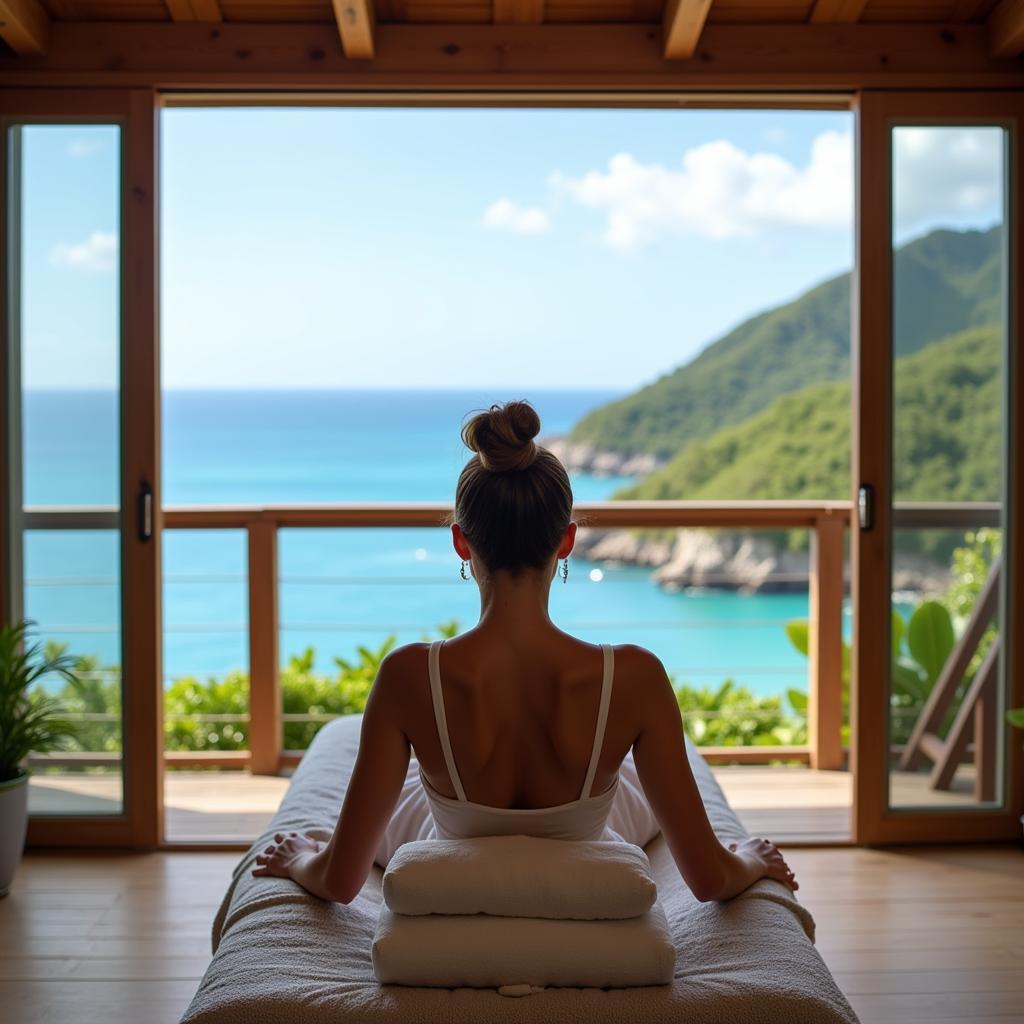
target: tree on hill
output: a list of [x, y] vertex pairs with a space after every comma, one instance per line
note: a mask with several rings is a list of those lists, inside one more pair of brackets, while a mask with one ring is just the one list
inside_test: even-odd
[[[598, 408], [579, 421], [571, 433], [571, 440], [591, 442], [601, 449], [631, 454], [647, 451], [668, 459], [691, 444], [755, 416], [781, 397], [823, 382], [847, 380], [850, 367], [850, 274], [844, 274], [820, 284], [792, 302], [757, 315], [704, 349], [695, 359], [627, 397]], [[902, 247], [894, 257], [894, 323], [896, 351], [901, 355], [912, 354], [930, 343], [964, 329], [997, 322], [1000, 303], [1001, 236], [998, 227], [983, 231], [937, 230]]]
[[[998, 500], [1001, 461], [1001, 336], [998, 327], [972, 328], [895, 361], [894, 494], [898, 500]], [[816, 384], [780, 398], [752, 418], [685, 446], [669, 463], [634, 486], [615, 493], [618, 499], [848, 499], [850, 488], [850, 381]]]

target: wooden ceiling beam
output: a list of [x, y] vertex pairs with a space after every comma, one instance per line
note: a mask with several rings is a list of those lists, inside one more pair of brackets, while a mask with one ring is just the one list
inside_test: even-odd
[[993, 10], [987, 22], [990, 53], [995, 57], [1014, 57], [1024, 52], [1024, 0], [1001, 0], [1000, 4]]
[[50, 21], [49, 16], [37, 0], [0, 0], [0, 36], [15, 53], [24, 56], [40, 56], [47, 52], [50, 29]]
[[345, 56], [351, 60], [371, 60], [375, 55], [375, 18], [373, 0], [332, 0], [336, 20]]
[[492, 11], [492, 19], [495, 24], [541, 24], [544, 20], [545, 0], [493, 0]]
[[165, 4], [174, 22], [192, 22], [221, 23], [223, 19], [218, 0], [165, 0]]
[[810, 21], [815, 24], [839, 23], [850, 24], [858, 23], [866, 6], [867, 0], [817, 0], [810, 15]]
[[686, 59], [692, 57], [695, 52], [703, 30], [711, 4], [711, 0], [667, 0], [663, 18], [663, 52], [666, 59]]
[[827, 92], [840, 107], [846, 94], [859, 89], [1021, 89], [1024, 85], [1024, 60], [990, 57], [985, 25], [761, 25], [707, 24], [698, 51], [690, 60], [665, 60], [659, 32], [648, 25], [377, 25], [373, 62], [346, 60], [334, 24], [202, 24], [52, 22], [47, 55], [31, 60], [0, 51], [0, 87], [138, 87], [209, 92], [221, 97], [224, 90], [306, 90], [334, 97], [349, 92], [391, 91], [468, 93], [493, 90], [527, 97], [527, 91], [562, 90], [576, 95], [632, 92], [640, 103], [655, 103], [662, 92], [667, 105], [679, 106], [691, 92], [696, 103], [707, 102], [708, 93], [776, 91], [772, 102], [786, 106], [783, 94]]

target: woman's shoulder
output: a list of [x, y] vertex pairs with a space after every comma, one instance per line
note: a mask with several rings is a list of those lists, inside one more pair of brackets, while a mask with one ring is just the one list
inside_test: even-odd
[[613, 646], [616, 669], [622, 669], [643, 678], [649, 677], [656, 678], [665, 675], [665, 668], [659, 657], [645, 647], [633, 644], [619, 644]]
[[620, 708], [627, 708], [630, 717], [638, 721], [646, 720], [653, 713], [658, 713], [663, 706], [666, 690], [671, 690], [671, 682], [662, 661], [650, 650], [635, 644], [614, 645], [615, 657], [613, 702], [618, 695]]
[[420, 682], [426, 677], [430, 642], [414, 642], [397, 647], [388, 652], [379, 664], [373, 686], [374, 691], [381, 695], [392, 697], [399, 701], [404, 700], [414, 681]]

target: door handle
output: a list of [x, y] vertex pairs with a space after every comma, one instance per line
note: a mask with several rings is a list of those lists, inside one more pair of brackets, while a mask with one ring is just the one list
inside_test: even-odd
[[143, 543], [148, 542], [153, 536], [153, 494], [152, 487], [147, 481], [143, 480], [140, 487], [137, 503], [137, 517], [138, 539]]
[[875, 495], [873, 485], [864, 483], [859, 487], [857, 505], [858, 519], [860, 530], [866, 532], [873, 529], [875, 518]]

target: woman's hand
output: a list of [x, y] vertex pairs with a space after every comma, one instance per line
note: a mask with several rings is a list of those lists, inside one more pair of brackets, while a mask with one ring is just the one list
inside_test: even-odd
[[251, 872], [254, 877], [269, 876], [287, 878], [293, 877], [292, 872], [293, 866], [320, 852], [321, 844], [308, 836], [297, 832], [275, 834], [274, 843], [266, 847], [264, 851], [256, 857], [256, 865]]
[[787, 864], [775, 844], [764, 838], [750, 838], [738, 843], [729, 844], [728, 849], [744, 859], [757, 865], [761, 872], [759, 877], [767, 877], [781, 882], [794, 891], [800, 888], [792, 871]]

